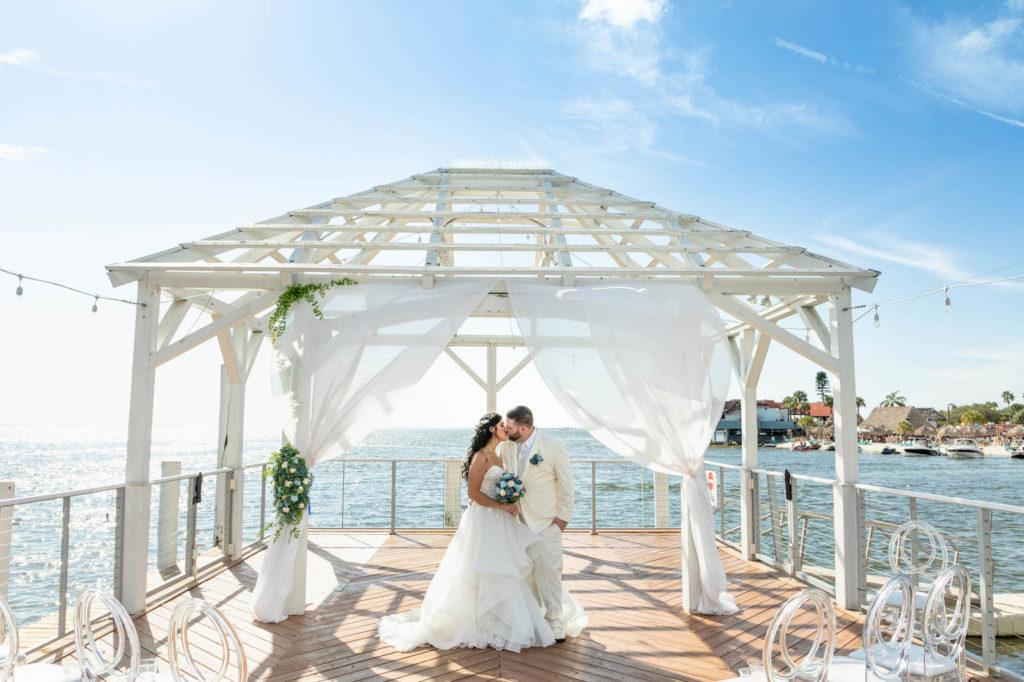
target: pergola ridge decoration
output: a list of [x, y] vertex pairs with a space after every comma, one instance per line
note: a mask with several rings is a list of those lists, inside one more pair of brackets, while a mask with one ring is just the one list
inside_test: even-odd
[[[430, 289], [438, 278], [497, 278], [501, 281], [472, 315], [479, 317], [513, 317], [504, 283], [511, 278], [556, 281], [566, 286], [617, 280], [684, 280], [696, 282], [726, 316], [734, 368], [743, 390], [742, 405], [744, 467], [757, 466], [756, 386], [772, 339], [834, 374], [838, 478], [843, 485], [857, 481], [851, 290], [872, 291], [879, 273], [606, 189], [551, 170], [441, 168], [176, 246], [135, 260], [106, 266], [115, 287], [137, 281], [138, 299], [147, 306], [137, 308], [128, 445], [124, 570], [118, 587], [128, 607], [138, 611], [144, 600], [149, 511], [149, 459], [155, 368], [215, 337], [223, 355], [220, 466], [240, 467], [244, 387], [265, 334], [271, 307], [288, 285], [350, 277], [359, 281], [415, 281]], [[497, 348], [524, 346], [515, 334], [458, 336], [453, 339], [447, 352], [487, 393], [488, 410], [496, 407], [496, 392], [529, 362], [529, 355], [502, 379], [495, 372]], [[854, 605], [857, 595], [855, 564], [838, 556], [856, 557], [856, 495], [842, 486], [837, 487], [837, 594], [844, 605]], [[237, 555], [241, 547], [241, 494], [219, 504], [217, 537], [227, 553]], [[752, 557], [757, 545], [755, 498], [743, 495], [743, 550]], [[487, 370], [477, 374], [453, 349], [470, 346], [487, 348]], [[782, 320], [796, 315], [814, 337], [807, 340], [781, 327]], [[206, 318], [183, 331], [186, 317]], [[745, 472], [744, 491], [756, 482]]]

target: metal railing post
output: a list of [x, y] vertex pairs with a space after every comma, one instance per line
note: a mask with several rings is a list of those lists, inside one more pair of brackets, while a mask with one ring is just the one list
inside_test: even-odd
[[116, 498], [115, 521], [114, 577], [114, 596], [119, 600], [123, 598], [122, 579], [124, 556], [125, 511], [126, 497], [126, 490], [124, 486], [117, 489]]
[[390, 534], [393, 535], [396, 533], [396, 505], [397, 483], [397, 462], [393, 460], [391, 462], [391, 503], [390, 526]]
[[777, 519], [779, 515], [775, 477], [767, 474], [766, 481], [769, 500], [770, 522], [771, 533], [773, 541], [773, 557], [776, 564], [782, 563], [782, 536], [781, 519]]
[[[7, 599], [10, 573], [10, 561], [12, 554], [12, 531], [14, 511], [13, 507], [0, 509], [0, 597]], [[0, 482], [0, 500], [13, 498], [15, 494], [15, 482], [11, 481]]]
[[996, 626], [994, 610], [994, 562], [992, 554], [991, 538], [992, 524], [992, 513], [990, 509], [980, 508], [978, 512], [979, 585], [980, 589], [981, 624], [982, 646], [982, 661], [986, 674], [996, 657]]
[[266, 533], [265, 519], [266, 509], [266, 492], [267, 488], [266, 483], [266, 473], [267, 467], [264, 463], [261, 468], [261, 491], [260, 512], [259, 535], [259, 540], [264, 540]]
[[787, 468], [784, 473], [785, 492], [787, 512], [788, 540], [788, 553], [789, 557], [788, 568], [788, 573], [791, 578], [802, 569], [800, 552], [798, 551], [797, 534], [798, 505], [797, 500], [797, 482]]
[[63, 636], [66, 631], [66, 621], [68, 578], [70, 527], [71, 496], [63, 497], [62, 506], [61, 556], [59, 584], [58, 611], [58, 636]]
[[[178, 534], [180, 491], [180, 482], [174, 481], [160, 484], [159, 489], [157, 541], [157, 568], [162, 570], [177, 567]], [[175, 476], [181, 473], [181, 461], [162, 461], [161, 466], [161, 478]]]
[[720, 535], [721, 539], [725, 541], [726, 529], [726, 503], [727, 499], [725, 493], [725, 468], [719, 465], [719, 481], [718, 485], [719, 495], [719, 507]]
[[201, 473], [187, 479], [189, 483], [185, 557], [184, 574], [192, 577], [197, 574], [196, 542], [197, 508], [202, 498], [202, 483], [203, 477]]
[[596, 462], [591, 462], [591, 534], [596, 536], [597, 532], [596, 495]]

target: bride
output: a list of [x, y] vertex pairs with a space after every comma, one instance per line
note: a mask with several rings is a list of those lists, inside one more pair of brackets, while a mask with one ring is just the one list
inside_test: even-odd
[[496, 451], [497, 444], [508, 439], [500, 414], [489, 413], [477, 424], [463, 472], [471, 502], [427, 590], [421, 607], [405, 613], [386, 616], [380, 621], [378, 633], [381, 640], [401, 651], [408, 651], [427, 643], [439, 649], [465, 647], [505, 649], [518, 652], [525, 647], [552, 645], [555, 638], [526, 579], [533, 567], [525, 549], [542, 538], [518, 520], [519, 505], [502, 503], [494, 499], [496, 483], [504, 471]]

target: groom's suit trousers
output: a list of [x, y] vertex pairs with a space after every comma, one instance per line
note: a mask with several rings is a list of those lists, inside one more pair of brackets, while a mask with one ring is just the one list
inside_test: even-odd
[[551, 525], [539, 533], [542, 540], [529, 546], [528, 554], [534, 563], [531, 588], [545, 610], [545, 617], [556, 638], [565, 637], [565, 628], [562, 599], [562, 575], [563, 563], [562, 532], [557, 526]]

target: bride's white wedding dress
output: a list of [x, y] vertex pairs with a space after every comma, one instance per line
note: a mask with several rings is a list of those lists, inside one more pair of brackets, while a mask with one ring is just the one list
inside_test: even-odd
[[[428, 588], [421, 607], [405, 613], [386, 616], [380, 621], [378, 633], [381, 640], [401, 651], [409, 651], [427, 643], [440, 649], [467, 647], [504, 649], [518, 652], [525, 647], [550, 645], [556, 640], [526, 580], [533, 567], [525, 548], [542, 539], [507, 512], [473, 503], [462, 517], [458, 528]], [[579, 604], [565, 591], [563, 601], [575, 615], [572, 623], [567, 623], [567, 634], [576, 636], [586, 624], [586, 616]], [[495, 464], [485, 473], [480, 491], [493, 498], [496, 483], [504, 469]]]

